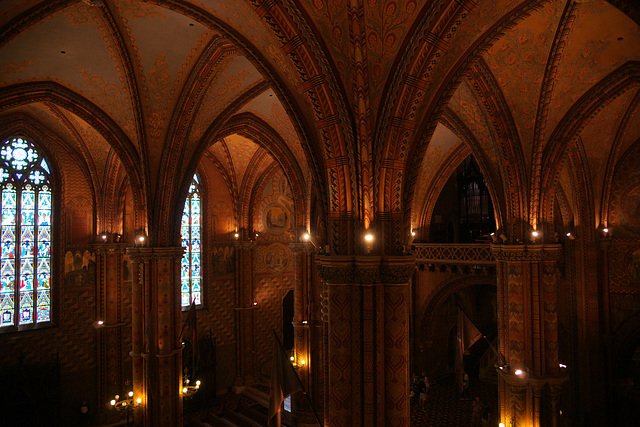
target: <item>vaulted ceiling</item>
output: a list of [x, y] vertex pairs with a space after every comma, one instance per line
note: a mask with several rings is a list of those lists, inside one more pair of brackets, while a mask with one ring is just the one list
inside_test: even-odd
[[[411, 211], [412, 223], [417, 225], [458, 163], [471, 153], [476, 156], [493, 191], [498, 213], [507, 209], [511, 184], [523, 193], [522, 218], [537, 217], [545, 179], [556, 180], [567, 167], [565, 142], [582, 154], [596, 220], [619, 161], [640, 138], [639, 88], [640, 32], [636, 10], [627, 2], [609, 2], [598, 0], [455, 1], [437, 0], [378, 1], [268, 0], [135, 1], [123, 0], [6, 0], [0, 3], [0, 120], [6, 128], [18, 121], [45, 127], [85, 161], [98, 195], [107, 180], [109, 163], [118, 158], [133, 181], [145, 189], [148, 206], [162, 204], [180, 195], [206, 150], [239, 184], [253, 159], [265, 153], [281, 164], [294, 187], [306, 192], [312, 182], [323, 192], [328, 211], [354, 211], [360, 219], [375, 217], [374, 212]], [[559, 180], [569, 204], [574, 198], [567, 180]], [[169, 198], [160, 195], [175, 179], [180, 181]]]

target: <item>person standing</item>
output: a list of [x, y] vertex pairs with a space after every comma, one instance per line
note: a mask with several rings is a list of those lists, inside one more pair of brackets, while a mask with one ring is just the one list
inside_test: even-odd
[[423, 409], [425, 409], [426, 405], [427, 388], [426, 387], [424, 377], [420, 379], [419, 384], [420, 395], [419, 400], [419, 406]]
[[463, 372], [463, 385], [462, 398], [469, 398], [469, 377], [467, 373], [465, 372]]

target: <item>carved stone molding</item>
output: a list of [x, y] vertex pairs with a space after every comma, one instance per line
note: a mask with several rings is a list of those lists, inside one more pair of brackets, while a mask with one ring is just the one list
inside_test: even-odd
[[542, 244], [540, 245], [491, 245], [491, 249], [494, 256], [497, 261], [558, 261], [562, 253], [562, 245], [558, 244], [550, 244], [548, 245]]
[[376, 256], [329, 256], [317, 255], [316, 260], [316, 266], [318, 274], [322, 281], [328, 284], [404, 284], [408, 283], [415, 270], [415, 256], [380, 257]]

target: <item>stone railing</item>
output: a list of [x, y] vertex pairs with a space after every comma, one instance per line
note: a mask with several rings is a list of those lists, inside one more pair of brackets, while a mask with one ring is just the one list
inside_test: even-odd
[[491, 274], [495, 269], [496, 262], [491, 250], [490, 244], [442, 244], [420, 243], [412, 245], [412, 251], [416, 258], [416, 265], [420, 270], [439, 271], [447, 270], [466, 273], [471, 272], [478, 273], [482, 272]]

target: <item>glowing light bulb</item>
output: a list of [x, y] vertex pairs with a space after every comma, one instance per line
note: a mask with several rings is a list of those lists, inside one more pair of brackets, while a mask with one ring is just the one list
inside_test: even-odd
[[115, 406], [116, 402], [116, 400], [112, 399], [110, 402], [111, 405], [114, 406]]
[[521, 376], [523, 373], [523, 371], [519, 369], [515, 371], [514, 374], [518, 376]]
[[187, 389], [185, 386], [182, 390], [183, 394], [186, 394], [187, 393]]
[[292, 361], [294, 361], [294, 356], [291, 356], [290, 359]]
[[236, 239], [239, 238], [239, 233], [235, 233], [234, 236]]
[[304, 233], [303, 236], [302, 236], [304, 240], [309, 240], [310, 236], [308, 233]]
[[306, 363], [307, 362], [303, 359], [300, 361], [301, 365], [305, 365]]
[[364, 239], [369, 242], [373, 241], [374, 238], [373, 235], [369, 233], [364, 236]]
[[539, 232], [537, 231], [533, 231], [532, 234], [533, 237], [537, 237], [539, 236]]
[[129, 397], [133, 397], [133, 391], [130, 391], [128, 394]]
[[136, 401], [137, 404], [140, 404], [141, 402], [141, 398], [137, 398]]
[[416, 235], [415, 231], [411, 231], [411, 235], [414, 236]]

